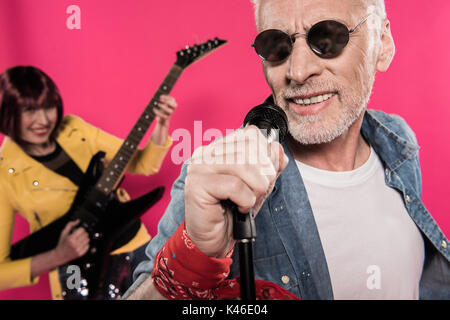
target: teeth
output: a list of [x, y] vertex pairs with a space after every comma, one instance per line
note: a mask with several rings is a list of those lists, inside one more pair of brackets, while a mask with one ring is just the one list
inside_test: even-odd
[[335, 95], [332, 93], [328, 93], [330, 94], [326, 94], [313, 97], [305, 99], [292, 99], [294, 103], [298, 104], [299, 105], [307, 106], [313, 104], [319, 103], [327, 100], [331, 98], [331, 97]]

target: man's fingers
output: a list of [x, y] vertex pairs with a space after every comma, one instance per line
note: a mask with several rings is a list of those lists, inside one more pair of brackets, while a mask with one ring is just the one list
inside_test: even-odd
[[256, 201], [256, 196], [252, 189], [238, 177], [232, 175], [218, 174], [198, 174], [196, 175], [192, 175], [187, 178], [191, 179], [186, 183], [193, 185], [208, 185], [208, 189], [206, 191], [208, 198], [212, 199], [210, 204], [212, 205], [217, 204], [218, 200], [226, 200], [228, 199], [235, 203], [238, 207], [240, 212], [244, 213], [249, 211], [254, 205]]
[[281, 144], [280, 143], [275, 141], [275, 142], [270, 143], [269, 148], [269, 154], [272, 162], [277, 173], [277, 178], [281, 172], [285, 169], [288, 164], [289, 160], [287, 156], [284, 152], [284, 150]]

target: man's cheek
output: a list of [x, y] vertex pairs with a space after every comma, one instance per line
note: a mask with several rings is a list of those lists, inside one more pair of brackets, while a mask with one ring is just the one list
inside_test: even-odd
[[263, 70], [266, 81], [267, 82], [269, 86], [272, 90], [273, 91], [272, 77], [272, 73], [271, 69], [267, 64], [266, 62], [263, 62]]

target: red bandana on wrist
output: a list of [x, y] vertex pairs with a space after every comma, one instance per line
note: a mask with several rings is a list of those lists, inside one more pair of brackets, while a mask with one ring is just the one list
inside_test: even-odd
[[[229, 273], [232, 262], [231, 253], [226, 258], [220, 259], [209, 257], [196, 248], [188, 236], [184, 221], [172, 237], [168, 239], [165, 245], [158, 253], [155, 258], [155, 263], [152, 275], [153, 282], [158, 291], [165, 297], [172, 300], [201, 300], [232, 299], [240, 297], [240, 289], [239, 278], [225, 280]], [[290, 292], [271, 282], [260, 280], [255, 281], [257, 299], [266, 300], [297, 300], [298, 298]]]

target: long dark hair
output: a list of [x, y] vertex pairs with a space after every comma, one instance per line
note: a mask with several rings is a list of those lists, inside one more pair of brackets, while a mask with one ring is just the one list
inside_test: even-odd
[[42, 108], [47, 109], [57, 107], [57, 121], [54, 129], [50, 136], [50, 140], [55, 140], [57, 135], [62, 118], [63, 112], [63, 103], [58, 89], [50, 77], [40, 70], [31, 66], [18, 66], [7, 69], [0, 76], [0, 132], [8, 136], [13, 140], [20, 145], [26, 144], [20, 137], [20, 125], [22, 110], [25, 108]]

